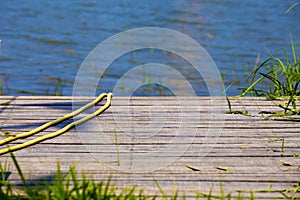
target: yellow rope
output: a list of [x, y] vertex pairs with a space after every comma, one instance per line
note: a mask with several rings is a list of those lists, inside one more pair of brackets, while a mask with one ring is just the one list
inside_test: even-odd
[[53, 138], [62, 134], [74, 127], [74, 126], [79, 125], [95, 117], [104, 111], [109, 107], [111, 103], [112, 93], [107, 94], [105, 93], [100, 94], [95, 100], [87, 104], [73, 112], [62, 117], [47, 123], [31, 131], [15, 135], [16, 136], [11, 136], [0, 141], [0, 145], [2, 145], [21, 138], [25, 138], [35, 134], [44, 130], [63, 121], [71, 118], [77, 115], [87, 109], [95, 105], [100, 101], [106, 96], [107, 97], [107, 101], [104, 106], [103, 106], [99, 109], [93, 113], [90, 114], [82, 118], [67, 125], [61, 129], [53, 133], [43, 136], [37, 138], [21, 144], [5, 148], [5, 149], [0, 150], [0, 155], [7, 154], [5, 153], [16, 151], [24, 148], [38, 143], [45, 140]]

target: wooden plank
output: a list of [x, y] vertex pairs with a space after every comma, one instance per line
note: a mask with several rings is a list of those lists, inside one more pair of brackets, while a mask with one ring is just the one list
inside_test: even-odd
[[[295, 157], [300, 154], [300, 127], [299, 122], [266, 120], [258, 112], [263, 111], [280, 111], [279, 105], [284, 100], [268, 101], [263, 98], [230, 98], [232, 109], [237, 110], [248, 111], [249, 115], [224, 114], [228, 109], [226, 99], [214, 97], [131, 97], [113, 97], [112, 106], [98, 117], [58, 137], [16, 152], [15, 154], [24, 174], [29, 180], [36, 181], [51, 178], [55, 173], [58, 160], [65, 174], [73, 163], [77, 163], [77, 168], [98, 181], [105, 179], [112, 175], [118, 185], [122, 186], [135, 185], [139, 188], [144, 188], [151, 194], [160, 194], [153, 180], [157, 180], [167, 193], [171, 193], [174, 183], [181, 193], [186, 193], [188, 197], [194, 197], [199, 190], [208, 193], [212, 187], [216, 193], [220, 193], [220, 182], [224, 191], [232, 192], [232, 196], [238, 196], [238, 190], [267, 190], [272, 183], [272, 190], [279, 190], [292, 189], [293, 184], [297, 184], [300, 180], [300, 159]], [[6, 96], [0, 96], [0, 132], [3, 139], [5, 131], [9, 131], [13, 134], [31, 130], [40, 125], [69, 113], [76, 107], [91, 101], [94, 97], [65, 97], [23, 96], [18, 97]], [[20, 179], [9, 155], [1, 155], [0, 160], [2, 164], [7, 160], [12, 173], [8, 179], [14, 183], [20, 184]], [[53, 132], [73, 121], [69, 120], [26, 139], [11, 142], [17, 144]], [[275, 198], [282, 198], [280, 192], [266, 193], [256, 191], [255, 196], [260, 199]], [[115, 133], [118, 138], [118, 154], [116, 147]], [[198, 168], [199, 172], [193, 171], [186, 166]], [[75, 120], [87, 114], [78, 115]], [[120, 166], [116, 163], [119, 155]], [[104, 100], [96, 108], [104, 104]], [[229, 171], [221, 170], [228, 167]]]

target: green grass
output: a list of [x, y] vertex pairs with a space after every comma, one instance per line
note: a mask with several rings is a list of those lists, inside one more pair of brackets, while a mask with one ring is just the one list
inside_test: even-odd
[[300, 5], [300, 3], [293, 3], [295, 4], [291, 5], [285, 13], [286, 14], [287, 14], [295, 7]]
[[57, 81], [55, 88], [55, 96], [62, 96], [63, 92], [63, 88], [68, 81], [65, 79], [58, 78], [56, 79]]
[[[10, 169], [8, 163], [0, 164], [1, 177], [0, 182], [0, 200], [13, 199], [54, 199], [58, 200], [62, 199], [66, 200], [81, 199], [79, 200], [90, 199], [109, 199], [113, 200], [138, 199], [144, 200], [149, 199], [162, 199], [167, 200], [186, 199], [187, 194], [179, 195], [179, 191], [174, 189], [170, 195], [166, 193], [156, 180], [153, 180], [160, 192], [158, 195], [148, 195], [142, 190], [138, 190], [133, 186], [122, 187], [122, 188], [115, 185], [111, 177], [105, 181], [95, 181], [86, 177], [83, 172], [80, 177], [76, 170], [76, 165], [72, 165], [67, 173], [63, 173], [58, 162], [57, 167], [57, 171], [51, 182], [38, 182], [32, 186], [26, 179], [19, 165], [15, 156], [11, 153], [11, 157], [16, 168], [23, 186], [15, 186], [7, 180], [7, 174]], [[247, 199], [255, 199], [255, 193], [280, 193], [284, 199], [296, 199], [300, 198], [300, 183], [292, 187], [295, 189], [283, 190], [272, 190], [272, 183], [269, 189], [256, 191], [249, 191], [235, 190], [235, 197], [232, 192], [227, 192], [223, 190], [222, 182], [220, 182], [220, 190], [215, 194], [211, 188], [207, 194], [200, 191], [196, 192], [191, 196], [195, 196], [195, 199], [240, 199], [238, 200]], [[282, 165], [286, 165], [289, 163], [282, 163]], [[219, 168], [223, 170], [228, 168]]]
[[[291, 35], [291, 48], [292, 58], [290, 61], [286, 49], [282, 49], [275, 54], [271, 56], [254, 69], [254, 70], [247, 79], [246, 83], [249, 87], [242, 88], [242, 92], [240, 96], [250, 95], [251, 96], [264, 96], [268, 98], [273, 100], [280, 99], [286, 99], [287, 101], [279, 105], [283, 112], [277, 113], [273, 113], [278, 116], [300, 115], [300, 110], [297, 106], [297, 101], [300, 97], [300, 60], [296, 54], [294, 43]], [[264, 85], [269, 85], [269, 89], [262, 89]]]
[[272, 142], [281, 142], [281, 146], [280, 150], [276, 149], [272, 149], [273, 152], [280, 152], [284, 153], [284, 148], [285, 148], [284, 144], [285, 146], [285, 141], [283, 137], [277, 137], [273, 138], [269, 138], [269, 141]]
[[67, 174], [63, 174], [63, 173], [58, 162], [57, 166], [57, 170], [56, 175], [53, 179], [51, 183], [38, 183], [33, 186], [29, 186], [15, 157], [12, 153], [10, 158], [12, 158], [24, 187], [18, 187], [14, 186], [9, 182], [5, 178], [5, 174], [7, 169], [6, 164], [0, 168], [2, 173], [2, 180], [0, 180], [0, 199], [59, 199], [118, 199], [143, 199], [154, 198], [153, 196], [149, 196], [143, 195], [143, 190], [136, 191], [135, 187], [130, 187], [122, 189], [118, 188], [117, 186], [113, 185], [111, 178], [106, 181], [97, 182], [93, 180], [88, 180], [84, 174], [82, 174], [80, 182], [79, 180], [75, 165], [71, 166]]
[[247, 110], [245, 111], [237, 110], [233, 110], [231, 104], [230, 100], [227, 96], [226, 98], [228, 105], [228, 109], [230, 110], [224, 113], [227, 114], [239, 114], [243, 115], [248, 116], [249, 114]]

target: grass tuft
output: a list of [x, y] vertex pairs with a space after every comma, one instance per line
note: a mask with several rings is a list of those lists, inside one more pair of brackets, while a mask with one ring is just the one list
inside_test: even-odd
[[[129, 199], [136, 200], [143, 200], [150, 199], [154, 200], [158, 198], [167, 200], [186, 199], [186, 193], [179, 197], [179, 191], [174, 188], [170, 194], [166, 193], [156, 179], [154, 182], [160, 192], [160, 196], [146, 195], [143, 190], [136, 190], [136, 187], [132, 186], [122, 187], [123, 188], [118, 187], [112, 183], [112, 179], [110, 176], [107, 181], [103, 181], [97, 182], [92, 179], [88, 179], [83, 172], [80, 177], [80, 179], [76, 171], [76, 165], [72, 165], [67, 173], [62, 172], [59, 162], [57, 164], [57, 171], [51, 182], [40, 182], [33, 185], [29, 185], [24, 176], [20, 166], [17, 161], [16, 157], [11, 153], [11, 157], [24, 186], [18, 187], [7, 181], [7, 171], [9, 171], [9, 166], [6, 161], [2, 166], [0, 162], [1, 175], [2, 174], [0, 181], [0, 200], [13, 199], [42, 199], [51, 200], [49, 199], [80, 200], [88, 199], [95, 200], [105, 199], [110, 200], [125, 200]], [[294, 185], [292, 189], [278, 190], [272, 190], [272, 184], [268, 190], [250, 191], [237, 190], [232, 192], [226, 192], [223, 187], [220, 181], [220, 189], [218, 193], [213, 193], [212, 188], [210, 189], [209, 193], [205, 193], [198, 191], [195, 195], [196, 199], [229, 199], [254, 199], [254, 193], [278, 193], [287, 199], [296, 199], [300, 197], [300, 184]], [[229, 171], [228, 167], [217, 167], [223, 171]], [[290, 164], [283, 161], [280, 161], [283, 166], [290, 166]], [[237, 196], [234, 195], [233, 192], [237, 194]]]
[[[258, 66], [257, 66], [247, 79], [246, 84], [248, 84], [248, 88], [242, 88], [242, 92], [240, 96], [250, 95], [251, 96], [264, 96], [272, 100], [286, 98], [287, 102], [280, 104], [279, 106], [283, 111], [284, 115], [300, 115], [300, 109], [297, 108], [297, 101], [300, 97], [300, 60], [297, 56], [294, 43], [291, 35], [290, 37], [291, 45], [292, 58], [290, 61], [286, 49], [281, 49], [278, 53], [282, 52], [284, 55], [278, 55], [276, 54], [272, 55]], [[269, 89], [261, 89], [264, 85], [269, 85]]]

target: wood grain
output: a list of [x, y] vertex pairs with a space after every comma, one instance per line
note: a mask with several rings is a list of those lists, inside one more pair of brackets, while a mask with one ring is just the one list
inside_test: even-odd
[[[111, 175], [119, 186], [135, 185], [139, 188], [143, 188], [150, 194], [159, 194], [158, 188], [154, 184], [155, 179], [169, 195], [175, 187], [188, 198], [196, 195], [197, 191], [208, 193], [212, 187], [214, 193], [220, 193], [220, 183], [226, 193], [231, 192], [233, 196], [237, 196], [240, 190], [246, 191], [243, 196], [250, 197], [249, 190], [257, 191], [253, 195], [259, 199], [278, 198], [284, 197], [278, 192], [266, 193], [262, 190], [267, 190], [272, 183], [272, 190], [281, 190], [292, 189], [294, 184], [300, 183], [300, 159], [292, 156], [300, 154], [300, 123], [293, 121], [265, 120], [266, 115], [259, 114], [260, 110], [273, 112], [282, 110], [277, 106], [285, 100], [269, 101], [264, 98], [231, 98], [232, 110], [247, 111], [249, 115], [233, 114], [225, 114], [228, 110], [227, 103], [225, 99], [214, 97], [131, 97], [113, 97], [111, 107], [98, 117], [58, 137], [15, 152], [16, 156], [25, 176], [33, 182], [48, 180], [55, 175], [56, 166], [59, 161], [62, 170], [66, 173], [72, 164], [77, 163], [77, 169], [98, 181], [106, 179]], [[21, 96], [17, 97], [9, 96], [0, 96], [0, 121], [1, 139], [5, 133], [15, 134], [25, 132], [64, 115], [92, 100], [94, 97], [73, 97]], [[29, 138], [14, 141], [11, 145], [20, 143], [55, 131], [98, 108], [106, 102], [103, 101], [96, 107], [72, 119], [50, 128]], [[0, 159], [2, 165], [7, 161], [10, 167], [11, 174], [8, 179], [15, 184], [21, 183], [15, 167], [9, 155], [2, 155]], [[290, 166], [282, 166], [282, 161], [287, 162]], [[192, 171], [188, 166], [199, 169], [199, 171]], [[229, 168], [229, 171], [219, 170], [223, 168]], [[120, 167], [117, 163], [119, 157]]]

